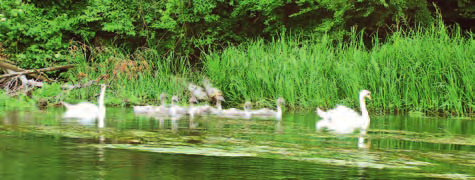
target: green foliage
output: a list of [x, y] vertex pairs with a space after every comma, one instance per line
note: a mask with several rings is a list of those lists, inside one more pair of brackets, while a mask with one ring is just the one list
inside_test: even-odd
[[60, 99], [62, 94], [61, 85], [57, 83], [47, 84], [45, 83], [43, 87], [38, 89], [33, 92], [32, 97], [35, 99], [42, 99], [55, 103], [59, 102]]
[[222, 0], [190, 1], [117, 0], [55, 1], [30, 1], [23, 3], [16, 0], [5, 0], [0, 5], [0, 11], [2, 15], [0, 25], [0, 40], [12, 56], [22, 67], [35, 68], [66, 63], [65, 55], [68, 48], [72, 47], [71, 41], [84, 42], [89, 45], [100, 46], [108, 46], [112, 43], [133, 52], [139, 47], [148, 47], [156, 50], [161, 54], [168, 54], [172, 52], [178, 56], [194, 54], [199, 50], [220, 48], [228, 43], [240, 43], [249, 38], [262, 37], [271, 37], [279, 33], [294, 29], [303, 29], [307, 31], [332, 32], [340, 36], [348, 33], [351, 27], [356, 25], [361, 29], [365, 28], [374, 31], [381, 27], [393, 24], [401, 19], [415, 19], [425, 23], [430, 22], [431, 17], [425, 0], [396, 0], [392, 1], [372, 0], [363, 1], [345, 0], [341, 1], [323, 0], [277, 1], [263, 0], [226, 1]]
[[[157, 50], [148, 49], [137, 51], [131, 55], [122, 49], [114, 48], [108, 48], [99, 52], [94, 50], [89, 57], [81, 51], [75, 51], [66, 57], [69, 63], [75, 62], [79, 63], [77, 67], [65, 73], [66, 78], [71, 80], [72, 84], [81, 83], [85, 83], [94, 80], [99, 79], [105, 75], [109, 75], [108, 79], [100, 83], [110, 84], [106, 94], [106, 104], [110, 105], [123, 106], [130, 104], [158, 103], [159, 95], [162, 92], [166, 92], [171, 95], [175, 94], [182, 98], [187, 97], [188, 93], [186, 90], [188, 78], [192, 76], [189, 62], [184, 58], [178, 58], [173, 54], [162, 56]], [[96, 96], [100, 91], [99, 87], [91, 87], [78, 90], [73, 90], [69, 92], [64, 101], [69, 102], [75, 102], [87, 100], [94, 102], [98, 99]], [[95, 63], [86, 63], [86, 59], [93, 59]]]
[[205, 72], [225, 94], [227, 102], [241, 103], [245, 98], [262, 105], [273, 104], [279, 96], [285, 97], [288, 108], [296, 108], [335, 107], [336, 104], [343, 104], [358, 108], [358, 94], [360, 90], [367, 89], [373, 92], [374, 100], [369, 102], [369, 109], [389, 111], [408, 111], [445, 112], [457, 115], [463, 115], [473, 111], [475, 95], [473, 90], [475, 83], [473, 76], [475, 72], [475, 38], [463, 39], [459, 28], [455, 34], [449, 34], [447, 29], [440, 23], [427, 30], [398, 31], [389, 38], [387, 44], [382, 44], [375, 39], [372, 49], [368, 52], [357, 33], [353, 35], [349, 44], [342, 41], [336, 42], [337, 46], [327, 37], [313, 36], [313, 39], [305, 40], [297, 35], [293, 37], [283, 36], [267, 44], [262, 40], [258, 40], [250, 44], [229, 48], [221, 53], [212, 53], [205, 56]]
[[0, 112], [4, 112], [8, 110], [33, 110], [37, 109], [35, 100], [29, 98], [29, 97], [22, 94], [19, 95], [14, 97], [10, 97], [9, 95], [4, 92], [0, 92]]

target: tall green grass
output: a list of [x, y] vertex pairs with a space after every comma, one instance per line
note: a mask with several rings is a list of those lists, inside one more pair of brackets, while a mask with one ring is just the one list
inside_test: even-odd
[[[179, 95], [180, 98], [184, 98], [187, 94], [186, 88], [187, 86], [186, 82], [190, 81], [188, 78], [192, 76], [190, 65], [186, 59], [182, 58], [176, 58], [172, 53], [165, 57], [161, 55], [156, 51], [151, 49], [140, 50], [133, 53], [124, 52], [119, 48], [112, 48], [99, 52], [95, 52], [91, 53], [90, 57], [86, 57], [86, 53], [80, 51], [75, 55], [71, 55], [72, 58], [70, 63], [74, 63], [78, 66], [67, 73], [66, 78], [70, 80], [72, 84], [83, 83], [99, 78], [104, 75], [109, 75], [108, 79], [99, 82], [111, 85], [106, 94], [106, 104], [113, 105], [140, 104], [156, 104], [159, 98], [160, 93], [165, 92], [171, 95]], [[69, 91], [63, 100], [73, 102], [84, 101], [84, 99], [95, 100], [97, 95], [100, 91], [99, 86], [90, 86], [92, 87]], [[86, 60], [94, 60], [93, 64]]]
[[[106, 104], [111, 105], [121, 105], [158, 104], [159, 94], [165, 92], [178, 95], [184, 103], [189, 94], [186, 89], [188, 82], [199, 82], [205, 75], [223, 92], [226, 100], [225, 106], [235, 107], [247, 100], [252, 101], [254, 107], [274, 107], [276, 99], [280, 96], [285, 98], [287, 107], [291, 109], [313, 109], [317, 107], [332, 108], [337, 104], [343, 104], [354, 108], [358, 107], [358, 92], [364, 88], [372, 91], [373, 100], [367, 104], [371, 111], [392, 112], [396, 111], [441, 112], [459, 116], [471, 114], [475, 107], [475, 41], [473, 36], [462, 34], [458, 29], [448, 34], [448, 29], [442, 25], [435, 25], [431, 28], [406, 31], [396, 31], [383, 43], [374, 39], [371, 49], [366, 48], [360, 36], [356, 33], [348, 40], [334, 41], [327, 36], [315, 35], [282, 36], [267, 42], [261, 39], [237, 46], [232, 46], [221, 51], [203, 55], [203, 70], [197, 73], [187, 59], [176, 57], [172, 54], [165, 56], [152, 49], [143, 49], [132, 53], [124, 51], [120, 48], [90, 48], [90, 52], [86, 53], [87, 46], [71, 50], [68, 63], [77, 64], [77, 67], [61, 74], [68, 83], [84, 83], [108, 74], [108, 79], [101, 82], [110, 84], [106, 97]], [[34, 94], [36, 99], [45, 98], [55, 102], [64, 101], [72, 103], [82, 101], [96, 101], [99, 90], [98, 86], [60, 92], [59, 86], [45, 86], [58, 90], [45, 90]], [[1, 96], [2, 101], [6, 102], [5, 96]]]
[[287, 106], [294, 109], [303, 109], [319, 107], [332, 108], [337, 104], [342, 104], [354, 107], [359, 107], [358, 96], [359, 90], [366, 89], [372, 91], [373, 100], [368, 103], [369, 109], [388, 112], [401, 111], [443, 112], [455, 115], [463, 115], [471, 112], [475, 107], [474, 97], [475, 77], [475, 41], [473, 36], [465, 37], [458, 29], [451, 33], [442, 25], [434, 25], [433, 28], [394, 32], [384, 43], [374, 39], [372, 49], [368, 50], [356, 33], [349, 41], [332, 41], [326, 36], [310, 36], [310, 38], [282, 36], [267, 43], [262, 40], [257, 40], [247, 44], [229, 48], [219, 53], [210, 53], [204, 57], [204, 73], [212, 79], [219, 88], [223, 91], [228, 102], [242, 102], [246, 99], [254, 102], [258, 105], [273, 106], [276, 99], [280, 96], [286, 98]]

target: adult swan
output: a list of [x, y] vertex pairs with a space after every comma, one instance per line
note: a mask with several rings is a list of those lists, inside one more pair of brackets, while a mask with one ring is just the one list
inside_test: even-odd
[[324, 127], [335, 132], [337, 134], [348, 134], [353, 133], [356, 128], [360, 128], [361, 134], [366, 134], [366, 130], [368, 129], [370, 122], [370, 118], [366, 107], [365, 98], [371, 99], [371, 92], [367, 90], [361, 90], [359, 97], [361, 111], [361, 115], [355, 111], [349, 108], [339, 104], [336, 108], [326, 112], [318, 108], [317, 109], [317, 114], [323, 119], [316, 124], [317, 130]]
[[72, 118], [79, 119], [83, 121], [88, 121], [96, 119], [98, 119], [98, 125], [99, 129], [104, 127], [104, 121], [106, 113], [106, 109], [104, 103], [104, 98], [105, 94], [106, 86], [105, 84], [101, 84], [101, 92], [98, 101], [98, 106], [94, 104], [87, 102], [83, 102], [76, 104], [67, 104], [69, 103], [62, 102], [62, 104], [66, 107], [67, 111], [64, 113], [63, 118]]

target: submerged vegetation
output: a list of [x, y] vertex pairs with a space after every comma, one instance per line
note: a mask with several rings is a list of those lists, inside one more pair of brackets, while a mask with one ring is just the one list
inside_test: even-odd
[[[474, 173], [473, 162], [475, 143], [473, 136], [475, 131], [474, 121], [442, 119], [436, 118], [412, 118], [401, 116], [393, 116], [375, 117], [367, 136], [365, 145], [370, 149], [357, 149], [358, 135], [337, 136], [333, 134], [319, 131], [315, 132], [315, 123], [316, 115], [312, 113], [294, 115], [286, 114], [283, 121], [263, 120], [250, 119], [248, 120], [211, 117], [196, 117], [192, 119], [185, 118], [178, 120], [152, 118], [134, 115], [131, 111], [121, 108], [110, 108], [106, 127], [98, 131], [92, 122], [92, 127], [88, 127], [73, 121], [66, 122], [61, 119], [62, 111], [53, 110], [39, 113], [25, 112], [11, 112], [2, 118], [0, 136], [5, 135], [27, 137], [31, 140], [53, 138], [62, 142], [77, 142], [79, 146], [108, 148], [128, 149], [132, 152], [143, 151], [158, 153], [166, 153], [189, 154], [199, 156], [212, 156], [219, 159], [225, 156], [263, 158], [273, 160], [292, 160], [296, 162], [308, 162], [316, 165], [335, 166], [348, 168], [359, 167], [368, 170], [380, 169], [391, 170], [401, 169], [406, 173], [423, 173], [443, 175], [449, 175], [455, 173], [471, 177]], [[87, 152], [96, 157], [98, 153]], [[108, 161], [112, 158], [108, 150]]]

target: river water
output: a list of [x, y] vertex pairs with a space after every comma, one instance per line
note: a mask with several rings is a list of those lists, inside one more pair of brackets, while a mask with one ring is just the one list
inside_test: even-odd
[[213, 117], [197, 117], [191, 120], [187, 117], [175, 120], [133, 115], [132, 109], [107, 108], [106, 128], [98, 132], [94, 122], [68, 121], [60, 120], [64, 109], [50, 109], [43, 111], [17, 111], [5, 112], [0, 115], [0, 176], [4, 179], [180, 179], [396, 179], [418, 178], [465, 179], [475, 178], [475, 121], [466, 119], [447, 119], [407, 116], [372, 116], [370, 128], [364, 144], [365, 148], [358, 147], [359, 134], [347, 135], [334, 135], [328, 132], [315, 130], [315, 123], [319, 120], [315, 113], [286, 113], [280, 121], [269, 119], [225, 119]]

